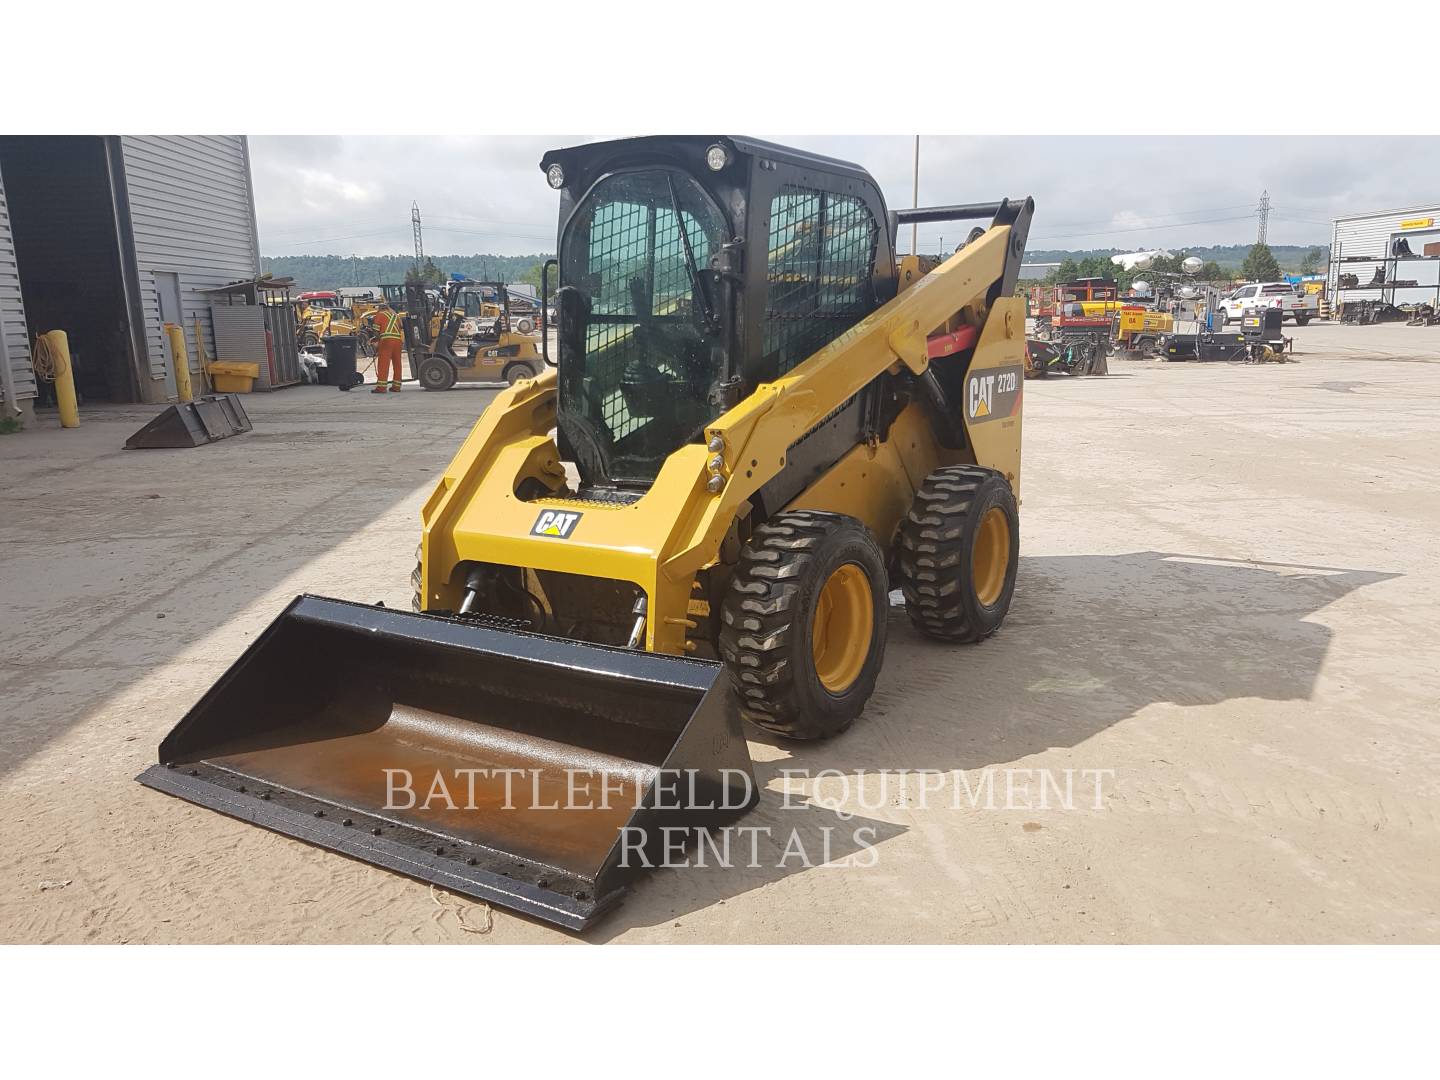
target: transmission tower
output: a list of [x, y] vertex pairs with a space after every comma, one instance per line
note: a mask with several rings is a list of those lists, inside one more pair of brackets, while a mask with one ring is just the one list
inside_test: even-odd
[[1268, 219], [1270, 208], [1270, 201], [1267, 190], [1263, 191], [1256, 213], [1258, 218], [1257, 244], [1267, 244]]
[[424, 257], [421, 218], [421, 213], [417, 202], [413, 202], [411, 215], [414, 239], [415, 263], [415, 270], [417, 275], [423, 271]]

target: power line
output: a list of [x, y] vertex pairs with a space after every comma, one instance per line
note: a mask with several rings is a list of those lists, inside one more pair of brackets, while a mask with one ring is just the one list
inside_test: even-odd
[[1272, 216], [1277, 220], [1326, 226], [1328, 227], [1333, 225], [1333, 221], [1324, 221], [1299, 217], [1287, 214], [1283, 214], [1276, 211], [1276, 208], [1272, 207], [1271, 212]]
[[467, 236], [488, 237], [509, 240], [530, 240], [538, 242], [553, 242], [553, 235], [542, 235], [518, 233], [508, 233], [496, 231], [483, 231], [459, 229], [451, 227], [435, 228], [430, 228], [431, 234], [440, 233]]
[[429, 220], [457, 221], [485, 225], [501, 225], [526, 227], [549, 228], [554, 222], [519, 221], [494, 219], [483, 219], [460, 215], [442, 215], [430, 214]]
[[1253, 213], [1240, 216], [1205, 219], [1157, 226], [1148, 225], [1129, 228], [1066, 234], [1053, 234], [1049, 236], [1031, 238], [1030, 243], [1060, 239], [1083, 237], [1106, 236], [1138, 232], [1157, 231], [1198, 225], [1247, 220], [1253, 216]]
[[289, 242], [289, 246], [311, 246], [318, 244], [334, 242], [344, 240], [384, 235], [389, 235], [399, 232], [402, 227], [396, 226], [390, 228], [368, 232], [323, 238], [309, 241]]
[[[317, 228], [313, 223], [307, 226], [282, 229], [266, 229], [266, 235], [271, 236], [291, 236], [297, 234], [313, 233], [317, 231], [325, 231], [325, 226]], [[375, 219], [364, 221], [353, 221], [349, 220], [333, 223], [338, 225], [343, 224], [353, 227], [362, 226], [379, 225], [390, 219]]]
[[[1161, 222], [1168, 218], [1182, 217], [1195, 214], [1218, 213], [1224, 211], [1244, 209], [1248, 210], [1252, 208], [1252, 204], [1248, 203], [1208, 208], [1199, 208], [1187, 211], [1178, 211], [1167, 214], [1161, 214], [1148, 218], [1138, 219], [1144, 222]], [[1051, 227], [1076, 227], [1088, 225], [1108, 225], [1114, 223], [1114, 216], [1103, 219], [1094, 219], [1087, 221], [1077, 221], [1053, 223]]]

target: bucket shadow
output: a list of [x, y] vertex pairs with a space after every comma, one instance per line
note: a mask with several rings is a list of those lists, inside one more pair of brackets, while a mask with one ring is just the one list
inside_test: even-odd
[[673, 865], [648, 871], [636, 881], [620, 907], [582, 936], [585, 941], [600, 945], [632, 928], [664, 925], [701, 910], [717, 907], [738, 896], [799, 873], [844, 873], [875, 865], [883, 858], [883, 844], [908, 831], [905, 826], [856, 814], [842, 818], [837, 812], [807, 803], [803, 796], [793, 795], [788, 803], [783, 793], [763, 788], [783, 762], [756, 765], [756, 781], [761, 788], [759, 804], [732, 826], [714, 831], [688, 848], [684, 859]]

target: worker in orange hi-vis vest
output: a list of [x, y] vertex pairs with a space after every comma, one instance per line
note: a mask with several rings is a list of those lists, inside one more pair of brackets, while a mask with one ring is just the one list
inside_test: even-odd
[[377, 381], [371, 393], [398, 393], [401, 389], [401, 365], [403, 334], [403, 316], [386, 305], [382, 305], [364, 316], [380, 331], [377, 349]]

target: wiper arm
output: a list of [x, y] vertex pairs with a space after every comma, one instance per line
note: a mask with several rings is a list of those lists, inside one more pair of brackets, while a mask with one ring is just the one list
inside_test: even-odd
[[710, 306], [708, 298], [702, 286], [692, 247], [678, 201], [673, 175], [667, 172], [666, 178], [673, 210], [685, 255], [687, 270], [691, 281], [693, 294], [701, 309], [702, 319], [707, 330], [714, 332], [719, 330], [718, 321]]

